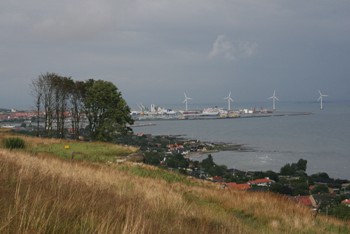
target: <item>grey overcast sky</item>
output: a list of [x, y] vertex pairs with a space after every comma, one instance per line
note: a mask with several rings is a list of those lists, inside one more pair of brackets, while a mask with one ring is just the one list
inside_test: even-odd
[[328, 100], [350, 100], [350, 0], [166, 0], [8, 0], [0, 0], [0, 107], [26, 109], [34, 107], [34, 100], [30, 94], [30, 82], [41, 74], [48, 72], [53, 72], [66, 76], [71, 76], [74, 80], [99, 79], [111, 81], [122, 91], [123, 96], [131, 107], [135, 107], [136, 103], [151, 104], [182, 104], [184, 91], [193, 98], [192, 103], [215, 103], [223, 101], [230, 90], [236, 102], [248, 102], [263, 101], [272, 94], [274, 90], [281, 101], [315, 101], [318, 97], [318, 89], [330, 95]]

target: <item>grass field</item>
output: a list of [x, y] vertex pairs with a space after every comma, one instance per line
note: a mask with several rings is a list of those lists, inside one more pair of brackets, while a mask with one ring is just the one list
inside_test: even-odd
[[[322, 216], [314, 217], [310, 210], [276, 194], [264, 193], [254, 193], [223, 189], [216, 184], [179, 175], [172, 172], [141, 164], [127, 163], [96, 163], [96, 160], [72, 160], [59, 152], [66, 152], [64, 146], [76, 147], [74, 142], [57, 140], [46, 140], [34, 138], [24, 138], [29, 146], [24, 150], [14, 150], [0, 149], [0, 233], [192, 233], [350, 233], [349, 224], [338, 220]], [[103, 143], [87, 143], [89, 147], [77, 145], [76, 150], [91, 155], [115, 154], [113, 147], [110, 152], [102, 151]], [[137, 149], [127, 147], [119, 152], [123, 155]], [[58, 145], [49, 149], [50, 145]], [[95, 147], [101, 151], [90, 149]], [[1, 138], [7, 137], [0, 133]]]
[[[110, 143], [96, 142], [93, 143], [69, 140], [54, 139], [34, 138], [35, 137], [20, 136], [26, 141], [26, 147], [25, 151], [37, 155], [48, 154], [52, 155], [57, 156], [63, 159], [70, 159], [83, 160], [95, 162], [114, 162], [118, 158], [122, 158], [130, 154], [138, 151], [138, 148], [134, 147], [126, 146], [122, 146]], [[4, 141], [3, 140], [12, 136], [12, 134], [6, 133], [0, 134], [0, 140]]]
[[60, 143], [46, 144], [39, 144], [32, 148], [32, 153], [46, 153], [53, 154], [65, 159], [81, 159], [96, 162], [116, 161], [116, 158], [126, 156], [137, 149], [133, 149], [130, 147], [121, 147], [121, 146], [104, 143], [94, 143], [94, 144], [83, 142], [58, 142]]

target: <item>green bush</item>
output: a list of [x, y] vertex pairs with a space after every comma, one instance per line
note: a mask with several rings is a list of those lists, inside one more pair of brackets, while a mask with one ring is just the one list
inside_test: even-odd
[[13, 150], [11, 149], [21, 149], [25, 148], [25, 141], [23, 139], [16, 137], [10, 137], [12, 138], [7, 138], [3, 141], [6, 141], [4, 142], [5, 148]]

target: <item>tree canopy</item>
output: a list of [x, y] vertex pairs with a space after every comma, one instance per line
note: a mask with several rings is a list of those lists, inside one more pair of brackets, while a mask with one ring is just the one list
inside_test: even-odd
[[[130, 109], [127, 104], [118, 88], [111, 82], [91, 79], [84, 81], [75, 81], [70, 77], [64, 77], [54, 73], [47, 73], [41, 75], [32, 82], [32, 93], [34, 97], [37, 111], [37, 129], [38, 135], [64, 137], [69, 127], [74, 138], [79, 138], [81, 129], [87, 128], [88, 137], [93, 140], [110, 141], [114, 139], [117, 135], [126, 134], [132, 130], [126, 125], [133, 123], [130, 113]], [[40, 129], [39, 119], [44, 127]], [[66, 127], [68, 118], [71, 121]]]
[[280, 174], [283, 175], [294, 175], [298, 173], [305, 173], [307, 166], [307, 160], [302, 159], [298, 159], [300, 160], [296, 163], [289, 164], [289, 162], [280, 169]]
[[90, 79], [86, 83], [84, 100], [86, 116], [89, 122], [89, 131], [92, 139], [109, 141], [119, 134], [124, 134], [131, 130], [126, 126], [133, 121], [130, 115], [130, 109], [123, 98], [115, 85], [111, 82], [100, 80], [95, 81]]

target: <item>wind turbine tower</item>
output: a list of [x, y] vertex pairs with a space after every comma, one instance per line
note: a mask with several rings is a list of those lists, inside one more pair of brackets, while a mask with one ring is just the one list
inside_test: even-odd
[[267, 99], [272, 99], [273, 105], [273, 111], [277, 110], [276, 109], [275, 104], [276, 99], [278, 102], [279, 100], [276, 96], [276, 90], [274, 90], [273, 94], [274, 95], [270, 97]]
[[228, 104], [228, 112], [230, 112], [231, 108], [231, 102], [235, 101], [231, 98], [231, 91], [230, 91], [228, 96], [223, 99], [226, 100], [227, 100]]
[[187, 97], [186, 93], [184, 93], [185, 98], [186, 99], [182, 102], [185, 103], [185, 107], [186, 109], [184, 110], [188, 111], [188, 100], [191, 100], [193, 98]]
[[319, 95], [318, 101], [320, 101], [320, 109], [323, 110], [323, 97], [327, 97], [329, 95], [322, 94], [320, 90], [318, 90], [320, 97]]

